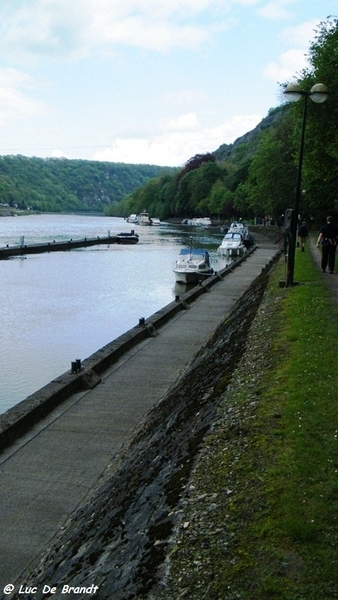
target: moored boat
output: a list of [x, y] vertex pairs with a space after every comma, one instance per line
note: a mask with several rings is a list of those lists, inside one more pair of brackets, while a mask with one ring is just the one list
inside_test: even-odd
[[180, 251], [178, 259], [176, 261], [176, 265], [174, 270], [176, 282], [188, 284], [191, 283], [196, 283], [212, 275], [213, 271], [210, 265], [210, 258], [207, 250], [200, 248], [185, 248]]
[[138, 243], [139, 239], [139, 237], [137, 233], [136, 235], [133, 229], [131, 232], [122, 232], [116, 235], [118, 245], [119, 244], [134, 244]]
[[248, 249], [254, 245], [254, 239], [252, 235], [251, 235], [247, 226], [241, 221], [237, 222], [232, 222], [228, 231], [232, 233], [239, 233], [241, 234], [243, 243], [246, 249]]
[[204, 217], [199, 219], [199, 226], [204, 227], [210, 227], [212, 226], [212, 222], [210, 218], [208, 217]]
[[149, 215], [145, 210], [140, 213], [138, 220], [139, 225], [146, 226], [150, 226], [151, 224], [151, 218], [150, 220]]
[[198, 217], [200, 218], [184, 219], [182, 220], [182, 224], [199, 227], [208, 227], [212, 226], [212, 222], [210, 218], [208, 217], [201, 217], [203, 218]]
[[129, 223], [132, 223], [137, 224], [138, 222], [138, 217], [135, 213], [131, 213], [133, 214], [130, 214], [128, 218], [125, 220]]
[[247, 250], [246, 246], [245, 246], [242, 234], [238, 232], [230, 230], [224, 236], [221, 244], [218, 248], [218, 252], [223, 256], [234, 257], [242, 256]]
[[229, 229], [229, 232], [236, 232], [241, 234], [242, 235], [246, 235], [244, 234], [248, 233], [248, 229], [243, 222], [239, 221], [237, 222], [232, 222]]

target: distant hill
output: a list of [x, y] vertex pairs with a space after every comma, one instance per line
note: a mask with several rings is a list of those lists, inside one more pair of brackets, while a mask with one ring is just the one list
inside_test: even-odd
[[81, 211], [102, 212], [106, 206], [119, 201], [151, 179], [167, 172], [174, 173], [175, 169], [151, 165], [141, 165], [83, 160], [74, 160], [50, 158], [46, 159], [32, 157], [16, 156], [0, 156], [0, 205], [25, 209], [29, 208], [38, 211], [54, 212], [73, 211]]
[[237, 139], [231, 144], [223, 144], [216, 150], [212, 152], [217, 161], [221, 161], [232, 160], [236, 161], [236, 157], [240, 157], [240, 159], [247, 158], [253, 155], [256, 151], [261, 133], [275, 124], [283, 115], [288, 108], [288, 105], [282, 105], [270, 110], [268, 115], [252, 130]]

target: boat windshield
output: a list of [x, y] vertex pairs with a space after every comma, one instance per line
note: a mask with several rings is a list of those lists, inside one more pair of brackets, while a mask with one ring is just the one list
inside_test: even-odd
[[233, 232], [231, 233], [227, 233], [224, 237], [225, 240], [239, 240], [241, 239], [241, 235], [242, 234]]
[[206, 256], [208, 256], [208, 252], [204, 249], [200, 249], [196, 248], [197, 249], [189, 248], [185, 248], [180, 250], [180, 256], [185, 256], [190, 255], [193, 257], [200, 259]]

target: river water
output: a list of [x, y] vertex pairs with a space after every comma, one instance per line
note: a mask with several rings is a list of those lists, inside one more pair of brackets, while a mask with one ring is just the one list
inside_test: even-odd
[[0, 246], [18, 244], [23, 235], [25, 244], [57, 240], [81, 239], [134, 230], [141, 238], [137, 245], [98, 246], [64, 252], [54, 252], [0, 260], [1, 299], [0, 304], [1, 325], [0, 330], [0, 413], [4, 412], [64, 372], [70, 370], [71, 362], [77, 359], [83, 360], [138, 323], [140, 317], [148, 317], [171, 301], [186, 288], [181, 284], [175, 284], [173, 269], [180, 248], [189, 245], [192, 235], [194, 247], [208, 247], [214, 270], [225, 267], [224, 260], [218, 256], [216, 250], [223, 237], [219, 230], [166, 224], [156, 227], [131, 226], [122, 219], [111, 217], [72, 215], [29, 215], [25, 216], [0, 218]]

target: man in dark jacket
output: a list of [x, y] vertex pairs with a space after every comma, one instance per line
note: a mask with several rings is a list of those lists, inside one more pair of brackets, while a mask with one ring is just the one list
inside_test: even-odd
[[322, 258], [321, 263], [322, 271], [325, 272], [328, 265], [329, 269], [329, 273], [332, 274], [334, 271], [335, 261], [335, 257], [338, 240], [338, 228], [333, 224], [333, 220], [331, 216], [328, 216], [326, 220], [326, 224], [321, 227], [319, 235], [317, 242], [318, 247], [320, 243], [322, 247]]
[[303, 252], [305, 251], [306, 241], [309, 235], [309, 231], [307, 225], [305, 221], [303, 221], [299, 227], [298, 230], [298, 235], [300, 242], [301, 251]]

